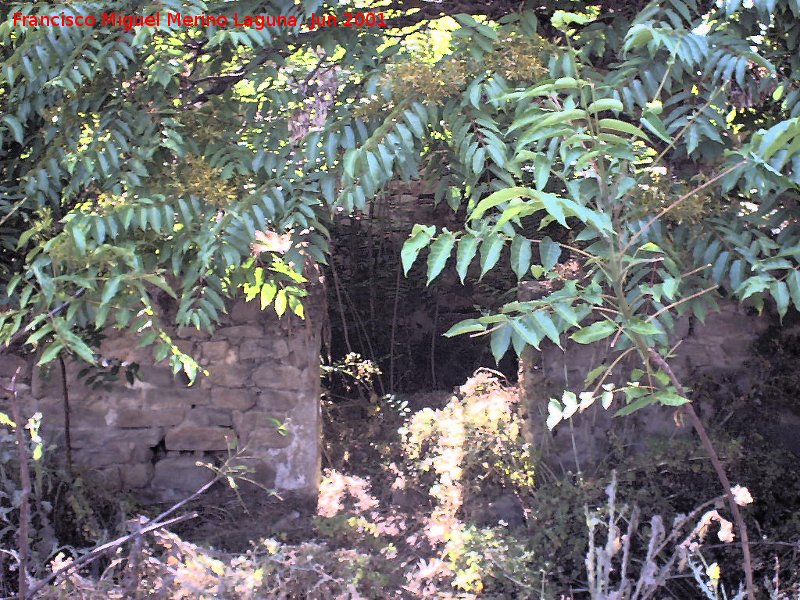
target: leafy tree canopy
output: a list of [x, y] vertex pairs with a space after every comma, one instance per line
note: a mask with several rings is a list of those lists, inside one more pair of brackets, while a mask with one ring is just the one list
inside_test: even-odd
[[[417, 226], [402, 253], [406, 271], [426, 246], [429, 281], [453, 259], [462, 280], [474, 260], [484, 274], [507, 259], [519, 279], [543, 278], [549, 291], [540, 299], [509, 304], [500, 311], [459, 325], [453, 332], [488, 332], [496, 356], [569, 333], [578, 343], [619, 336], [619, 349], [666, 346], [674, 313], [689, 309], [702, 316], [719, 292], [760, 304], [770, 295], [783, 315], [790, 304], [800, 306], [796, 215], [800, 168], [800, 0], [616, 2], [470, 2], [178, 1], [100, 0], [92, 2], [2, 4], [0, 31], [0, 278], [6, 290], [1, 337], [43, 347], [42, 364], [66, 352], [94, 361], [86, 341], [91, 330], [111, 325], [133, 331], [162, 358], [194, 375], [197, 365], [178, 351], [163, 328], [168, 323], [210, 329], [224, 310], [224, 299], [239, 289], [279, 312], [302, 312], [306, 261], [325, 261], [329, 222], [335, 213], [356, 211], [395, 178], [425, 177], [436, 184], [436, 198], [466, 217], [463, 232]], [[151, 14], [159, 10], [191, 15], [294, 15], [298, 27], [159, 27], [19, 27], [12, 15]], [[345, 10], [383, 12], [388, 27], [304, 27], [312, 14], [343, 14]], [[155, 294], [174, 296], [179, 310], [166, 316]], [[570, 257], [579, 259], [578, 275], [565, 276], [564, 264]], [[561, 225], [565, 236], [543, 236], [542, 226]], [[680, 402], [666, 391], [646, 401]]]

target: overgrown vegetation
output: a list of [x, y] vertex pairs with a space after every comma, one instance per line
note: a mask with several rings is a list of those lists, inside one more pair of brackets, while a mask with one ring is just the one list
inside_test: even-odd
[[[393, 598], [470, 597], [591, 598], [620, 597], [741, 598], [742, 576], [730, 522], [718, 511], [723, 504], [709, 466], [692, 444], [654, 446], [645, 455], [608, 454], [595, 472], [556, 477], [529, 463], [529, 449], [520, 435], [516, 391], [485, 371], [470, 379], [455, 396], [439, 401], [436, 408], [411, 408], [381, 403], [381, 410], [360, 419], [328, 417], [327, 427], [350, 432], [322, 480], [317, 517], [297, 525], [290, 537], [278, 522], [259, 539], [248, 529], [249, 544], [223, 550], [193, 539], [203, 530], [184, 526], [181, 537], [161, 528], [119, 546], [98, 569], [89, 564], [72, 572], [36, 597], [127, 598], [141, 596], [156, 598]], [[759, 594], [777, 600], [794, 600], [800, 592], [799, 561], [800, 524], [780, 517], [797, 513], [800, 482], [782, 477], [783, 495], [775, 489], [776, 477], [791, 466], [790, 458], [764, 446], [747, 448], [721, 443], [731, 470], [749, 481], [757, 512], [748, 513], [762, 536], [753, 550]], [[108, 541], [129, 532], [140, 520], [117, 508], [117, 521], [101, 535], [87, 531], [82, 540]], [[71, 549], [63, 545], [66, 532], [57, 531], [57, 544], [36, 560], [54, 570], [66, 566]], [[95, 499], [86, 506], [96, 516], [100, 506]], [[366, 421], [373, 425], [370, 436], [362, 436]], [[749, 501], [748, 492], [736, 490], [741, 502]], [[202, 508], [202, 496], [185, 510]], [[5, 470], [5, 486], [15, 479]], [[35, 531], [44, 522], [35, 517]]]
[[[715, 445], [692, 403], [700, 389], [690, 393], [671, 367], [675, 320], [686, 313], [702, 320], [723, 296], [762, 310], [772, 306], [781, 319], [800, 306], [800, 243], [797, 216], [800, 182], [800, 8], [799, 0], [580, 2], [382, 2], [389, 28], [306, 27], [232, 31], [221, 28], [16, 27], [8, 17], [18, 11], [26, 14], [172, 11], [193, 14], [266, 11], [299, 18], [363, 7], [361, 2], [168, 0], [144, 8], [138, 0], [63, 3], [4, 3], [0, 9], [0, 282], [3, 286], [0, 339], [5, 346], [24, 344], [43, 366], [66, 356], [97, 365], [91, 339], [106, 326], [127, 330], [192, 381], [204, 371], [172, 341], [176, 327], [213, 330], [231, 297], [240, 294], [278, 312], [306, 316], [303, 301], [314, 263], [326, 263], [332, 222], [342, 215], [356, 216], [395, 179], [425, 179], [459, 225], [417, 224], [389, 271], [399, 279], [427, 249], [426, 284], [443, 277], [452, 256], [459, 280], [480, 279], [506, 264], [514, 274], [498, 288], [499, 305], [482, 306], [447, 333], [486, 337], [494, 359], [546, 343], [607, 343], [612, 359], [591, 372], [581, 390], [565, 390], [547, 406], [552, 429], [597, 402], [623, 416], [653, 403], [679, 407], [697, 434], [721, 487], [742, 548], [740, 561], [720, 556], [715, 567], [693, 546], [700, 532], [678, 554], [644, 551], [645, 568], [675, 556], [696, 574], [703, 594], [715, 598], [723, 579], [733, 591], [742, 577], [750, 600], [766, 571], [727, 473], [751, 460], [740, 444], [719, 432]], [[543, 519], [548, 533], [583, 522], [575, 508], [600, 505], [609, 476], [548, 483], [531, 466], [509, 390], [487, 380], [440, 407], [416, 413], [405, 426], [405, 455], [386, 445], [397, 473], [430, 503], [431, 513], [411, 518], [430, 559], [403, 572], [408, 593], [571, 593], [586, 583], [592, 594], [632, 596], [625, 579], [603, 579], [617, 544], [617, 518], [608, 514], [606, 556], [571, 529], [562, 547], [552, 538], [544, 552], [534, 537], [480, 523], [470, 502], [491, 490], [486, 503], [504, 503], [515, 520]], [[311, 568], [321, 595], [371, 593], [387, 586], [375, 566], [404, 550], [385, 529], [400, 525], [374, 512], [368, 484], [331, 473], [331, 482], [367, 499], [351, 516], [326, 523], [343, 540], [348, 527], [374, 545], [352, 554], [355, 567]], [[38, 504], [35, 523], [42, 540], [52, 540], [42, 475], [28, 482], [23, 421], [0, 413], [6, 424], [14, 419], [20, 487], [8, 487], [8, 513]], [[174, 540], [181, 553], [171, 559], [199, 576], [195, 593], [241, 593], [236, 586], [275, 586], [274, 579], [219, 581], [227, 567]], [[369, 414], [380, 423], [384, 393], [394, 392], [395, 329], [386, 344], [391, 376], [365, 388]], [[679, 499], [657, 487], [664, 515], [693, 508], [696, 497]], [[538, 281], [541, 295], [526, 302], [513, 298], [518, 283]], [[149, 591], [189, 583], [163, 577], [159, 563]], [[19, 540], [20, 562], [27, 564], [30, 537], [24, 528]], [[705, 489], [670, 458], [667, 463], [691, 484], [686, 489]], [[348, 373], [357, 360], [334, 358], [335, 370]], [[621, 481], [641, 467], [614, 463]], [[295, 550], [279, 547], [276, 561], [286, 567]], [[162, 293], [178, 300], [174, 315], [158, 301]], [[256, 552], [243, 559], [254, 568], [270, 561]], [[627, 493], [610, 487], [608, 511]], [[655, 520], [643, 538], [661, 544]], [[585, 551], [595, 572], [580, 575]], [[42, 453], [31, 436], [34, 471]], [[611, 385], [610, 375], [619, 373], [626, 385]], [[629, 538], [624, 552], [643, 551]], [[431, 348], [431, 382], [438, 381]], [[710, 517], [729, 529], [722, 513]], [[743, 404], [738, 422], [753, 409]]]

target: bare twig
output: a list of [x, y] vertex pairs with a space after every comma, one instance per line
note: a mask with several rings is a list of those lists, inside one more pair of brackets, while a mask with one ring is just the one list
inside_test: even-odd
[[173, 506], [131, 533], [95, 548], [90, 552], [73, 561], [69, 564], [55, 571], [49, 576], [32, 587], [26, 596], [20, 596], [21, 600], [32, 600], [38, 592], [46, 586], [50, 585], [69, 572], [92, 562], [111, 550], [115, 549], [128, 542], [134, 540], [147, 533], [197, 516], [196, 512], [164, 520], [170, 515], [201, 495], [221, 479], [222, 475], [218, 474], [213, 479], [201, 487], [188, 497]]

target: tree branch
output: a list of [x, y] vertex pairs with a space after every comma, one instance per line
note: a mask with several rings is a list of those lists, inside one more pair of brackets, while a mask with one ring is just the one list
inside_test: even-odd
[[[738, 529], [742, 548], [744, 568], [748, 600], [755, 600], [752, 563], [749, 545], [749, 539], [747, 527], [731, 489], [731, 485], [721, 461], [703, 424], [690, 402], [680, 407], [688, 416], [691, 423], [700, 438], [715, 471], [723, 487], [724, 492]], [[667, 374], [678, 393], [686, 398], [686, 391], [669, 365], [660, 354], [652, 348], [649, 348], [649, 354], [654, 363]]]

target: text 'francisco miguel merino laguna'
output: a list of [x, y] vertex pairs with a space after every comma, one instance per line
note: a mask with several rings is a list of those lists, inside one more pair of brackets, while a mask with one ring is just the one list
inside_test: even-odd
[[[26, 15], [16, 11], [13, 15], [13, 25], [28, 27], [48, 26], [53, 27], [88, 27], [105, 26], [120, 27], [127, 30], [143, 26], [159, 27], [163, 23], [167, 26], [198, 27], [243, 27], [262, 30], [268, 27], [296, 27], [299, 19], [293, 15], [241, 15], [235, 11], [231, 17], [223, 15], [183, 15], [179, 13], [167, 12], [164, 16], [159, 12], [149, 15], [129, 15], [113, 12], [104, 12], [98, 17], [94, 15], [75, 15], [63, 11], [57, 14], [43, 15]], [[382, 13], [345, 13], [341, 19], [334, 15], [311, 15], [310, 19], [302, 25], [310, 29], [333, 26], [357, 27], [368, 26], [387, 27]]]

